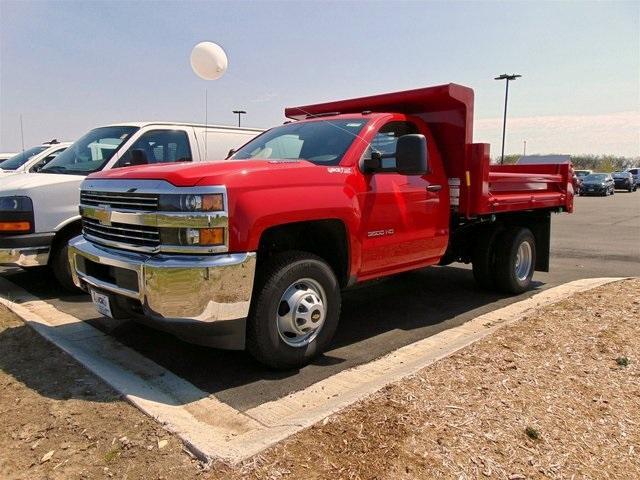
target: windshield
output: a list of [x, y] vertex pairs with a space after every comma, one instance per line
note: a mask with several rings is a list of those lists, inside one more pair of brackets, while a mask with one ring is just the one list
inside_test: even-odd
[[589, 175], [589, 173], [588, 171], [580, 170], [576, 170], [575, 172], [578, 177], [583, 177]]
[[40, 169], [39, 173], [56, 173], [78, 175], [86, 175], [101, 170], [112, 157], [118, 149], [138, 128], [130, 126], [114, 126], [112, 127], [103, 127], [92, 130], [73, 144], [49, 163]]
[[606, 179], [607, 175], [605, 174], [590, 174], [583, 179], [586, 181], [596, 181], [598, 182], [603, 181]]
[[620, 178], [626, 178], [630, 175], [629, 174], [628, 172], [614, 172], [613, 175], [613, 177]]
[[33, 147], [20, 153], [1, 163], [0, 168], [4, 170], [15, 170], [24, 164], [30, 159], [34, 156], [40, 153], [49, 147], [48, 146], [40, 145], [39, 146]]
[[274, 128], [257, 137], [238, 150], [231, 158], [239, 159], [296, 160], [300, 159], [307, 160], [318, 165], [337, 165], [353, 141], [358, 135], [366, 121], [359, 119], [351, 120], [319, 120], [307, 122], [295, 122]]

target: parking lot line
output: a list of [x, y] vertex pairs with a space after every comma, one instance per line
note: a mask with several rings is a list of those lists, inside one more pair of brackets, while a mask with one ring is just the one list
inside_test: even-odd
[[376, 360], [338, 373], [290, 395], [241, 412], [210, 395], [86, 323], [57, 309], [4, 279], [0, 278], [0, 291], [6, 292], [0, 302], [12, 310], [40, 334], [69, 354], [120, 393], [134, 405], [180, 437], [191, 451], [205, 461], [217, 457], [232, 463], [241, 461], [377, 391], [386, 385], [412, 374], [434, 362], [488, 335], [500, 327], [520, 319], [535, 308], [557, 302], [575, 293], [591, 289], [623, 278], [597, 278], [578, 280], [540, 292], [529, 298], [475, 318], [464, 324], [403, 347]]

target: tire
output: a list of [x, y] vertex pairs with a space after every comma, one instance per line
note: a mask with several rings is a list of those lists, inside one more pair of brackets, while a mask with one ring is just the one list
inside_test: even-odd
[[[513, 294], [519, 294], [529, 289], [535, 268], [536, 260], [536, 253], [535, 238], [529, 229], [520, 227], [512, 227], [503, 232], [496, 240], [494, 247], [495, 254], [494, 277], [496, 288], [501, 292]], [[518, 270], [518, 256], [520, 247], [527, 243], [529, 247], [522, 247], [525, 251], [521, 251], [522, 257], [527, 257], [528, 261], [521, 258], [520, 262], [527, 261], [528, 269], [524, 272]], [[528, 249], [528, 256], [526, 252]]]
[[[339, 283], [333, 271], [325, 261], [315, 255], [304, 252], [288, 252], [276, 255], [263, 266], [258, 274], [247, 325], [247, 351], [260, 362], [275, 369], [291, 369], [303, 367], [324, 351], [334, 334], [338, 324], [341, 305], [341, 295]], [[300, 319], [296, 316], [288, 317], [289, 312], [300, 312], [299, 308], [304, 308], [308, 317], [306, 325], [319, 320], [313, 316], [324, 310], [324, 317], [321, 326], [315, 329], [308, 329], [311, 333], [295, 336], [290, 327], [296, 328]], [[292, 320], [289, 324], [280, 321], [286, 317]], [[309, 291], [311, 296], [305, 296], [300, 291]], [[312, 305], [309, 310], [303, 305]], [[298, 307], [291, 308], [290, 302]]]
[[71, 272], [71, 269], [68, 257], [68, 241], [76, 235], [74, 235], [63, 238], [54, 244], [49, 264], [54, 275], [59, 284], [66, 290], [70, 292], [78, 293], [82, 291], [73, 283]]
[[497, 229], [491, 229], [480, 236], [479, 240], [474, 247], [472, 254], [472, 258], [473, 276], [478, 286], [484, 289], [491, 290], [495, 289], [495, 283], [493, 273], [495, 257], [494, 254], [494, 243], [498, 233]]

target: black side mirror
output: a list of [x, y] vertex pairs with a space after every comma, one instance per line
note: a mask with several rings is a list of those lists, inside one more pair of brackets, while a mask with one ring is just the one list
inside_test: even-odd
[[427, 151], [427, 145], [425, 136], [420, 134], [407, 134], [398, 138], [396, 149], [396, 168], [398, 173], [405, 175], [423, 175], [428, 172]]
[[149, 163], [145, 151], [141, 149], [134, 149], [130, 151], [131, 156], [130, 161], [125, 164], [128, 166], [145, 165]]
[[237, 149], [233, 148], [231, 149], [230, 149], [226, 158], [227, 159], [229, 159], [232, 155], [236, 153]]
[[382, 155], [379, 151], [372, 150], [371, 156], [362, 160], [362, 169], [363, 173], [368, 174], [374, 173], [382, 168]]

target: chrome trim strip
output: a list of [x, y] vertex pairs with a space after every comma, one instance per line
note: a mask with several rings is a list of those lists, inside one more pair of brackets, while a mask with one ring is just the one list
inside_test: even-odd
[[[74, 284], [85, 289], [90, 286], [112, 293], [139, 300], [146, 316], [153, 320], [163, 320], [211, 322], [244, 318], [248, 315], [251, 299], [256, 266], [256, 252], [214, 255], [191, 255], [187, 256], [158, 254], [154, 256], [112, 249], [91, 243], [82, 237], [77, 237], [69, 243], [69, 257]], [[99, 264], [131, 270], [137, 275], [139, 292], [135, 292], [82, 271], [80, 257]]]
[[25, 267], [46, 266], [48, 263], [50, 251], [50, 247], [27, 247], [23, 248], [12, 248], [0, 249], [0, 265], [15, 265]]
[[138, 212], [126, 211], [120, 211], [109, 208], [85, 205], [81, 204], [79, 207], [81, 216], [103, 222], [118, 223], [141, 226], [149, 226], [161, 228], [203, 228], [228, 227], [228, 220], [226, 212], [156, 212], [142, 211]]

